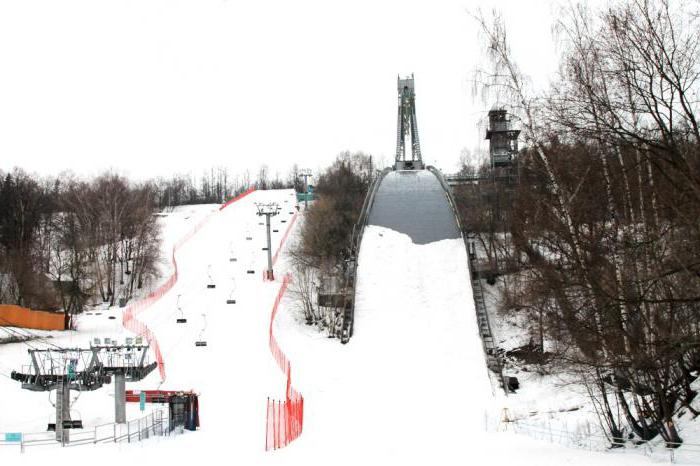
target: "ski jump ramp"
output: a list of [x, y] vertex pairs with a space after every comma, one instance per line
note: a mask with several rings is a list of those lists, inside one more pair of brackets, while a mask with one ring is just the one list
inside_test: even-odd
[[402, 171], [393, 171], [384, 176], [380, 183], [369, 215], [368, 224], [386, 228], [408, 235], [415, 244], [427, 244], [437, 241], [448, 239], [461, 239], [461, 233], [443, 187], [435, 174], [427, 170], [406, 170]]
[[[446, 191], [435, 173], [428, 170], [387, 172], [380, 180], [372, 202], [359, 250], [356, 288], [354, 335], [346, 347], [349, 354], [342, 385], [338, 384], [335, 395], [344, 402], [335, 408], [354, 444], [363, 446], [365, 454], [370, 451], [379, 457], [395, 460], [410, 460], [416, 464], [465, 464], [464, 447], [475, 432], [483, 431], [485, 412], [493, 397], [477, 325], [469, 275], [467, 251]], [[357, 452], [358, 460], [363, 457], [363, 452]]]

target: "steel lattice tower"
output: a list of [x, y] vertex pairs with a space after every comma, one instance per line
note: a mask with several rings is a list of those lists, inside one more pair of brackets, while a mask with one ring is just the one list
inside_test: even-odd
[[[416, 115], [414, 83], [414, 78], [412, 73], [411, 77], [401, 78], [397, 77], [398, 100], [397, 144], [396, 149], [395, 169], [399, 170], [414, 169], [422, 169], [423, 165], [422, 161]], [[408, 160], [406, 157], [406, 140], [410, 138], [411, 146], [411, 156]]]

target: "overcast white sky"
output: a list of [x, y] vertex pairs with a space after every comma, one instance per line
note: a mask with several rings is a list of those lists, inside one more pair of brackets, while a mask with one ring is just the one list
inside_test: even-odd
[[[215, 164], [255, 172], [261, 163], [283, 173], [294, 163], [315, 169], [328, 165], [341, 150], [361, 150], [392, 161], [396, 138], [397, 74], [415, 73], [418, 123], [424, 160], [450, 172], [456, 167], [462, 149], [478, 147], [484, 136], [476, 125], [491, 105], [471, 98], [470, 76], [482, 57], [474, 23], [468, 13], [478, 2], [465, 0], [356, 0], [339, 2], [330, 0], [0, 0], [0, 170], [17, 166], [43, 174], [56, 174], [65, 169], [88, 175], [110, 167], [138, 178], [203, 169]], [[551, 4], [547, 1], [492, 0], [480, 3], [503, 10], [516, 58], [537, 83], [545, 83], [556, 64], [551, 38]]]

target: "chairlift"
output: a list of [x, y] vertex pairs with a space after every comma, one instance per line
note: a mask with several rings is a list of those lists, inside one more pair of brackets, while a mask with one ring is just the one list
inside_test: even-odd
[[[83, 429], [83, 423], [80, 418], [82, 417], [77, 410], [73, 410], [74, 413], [77, 413], [76, 419], [63, 420], [63, 429]], [[74, 417], [70, 413], [69, 409], [69, 417]], [[74, 399], [73, 403], [76, 401]]]
[[288, 221], [284, 220], [280, 220], [281, 223], [285, 223]]
[[279, 231], [280, 230], [276, 229], [271, 230], [276, 233], [279, 232]]
[[236, 283], [235, 278], [232, 277], [232, 280], [231, 291], [229, 295], [229, 297], [226, 301], [226, 304], [236, 304], [236, 300], [232, 298], [236, 288]]
[[204, 321], [204, 325], [202, 329], [199, 334], [198, 338], [195, 342], [195, 346], [198, 347], [202, 347], [207, 346], [207, 341], [203, 339], [203, 336], [207, 326], [206, 319], [206, 314], [202, 314], [202, 317]]
[[246, 240], [252, 240], [252, 236], [249, 230], [246, 230]]
[[179, 316], [176, 320], [176, 323], [180, 324], [185, 323], [187, 323], [187, 319], [184, 317], [184, 313], [181, 307], [180, 303], [180, 299], [181, 295], [179, 293], [177, 297], [177, 302], [176, 306], [179, 312]]
[[234, 255], [234, 250], [232, 242], [230, 244], [230, 256], [229, 261], [232, 262], [236, 262], [237, 260], [235, 256]]
[[255, 274], [254, 266], [254, 262], [251, 261], [247, 270], [247, 274]]
[[213, 280], [211, 274], [211, 265], [209, 265], [207, 270], [207, 274], [209, 279], [207, 286], [208, 289], [212, 289], [216, 287], [216, 286], [213, 282]]

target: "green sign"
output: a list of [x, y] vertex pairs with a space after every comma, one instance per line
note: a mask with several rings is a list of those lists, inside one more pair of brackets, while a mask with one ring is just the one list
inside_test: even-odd
[[68, 365], [68, 380], [75, 380], [76, 373], [77, 360], [70, 360], [70, 361]]

